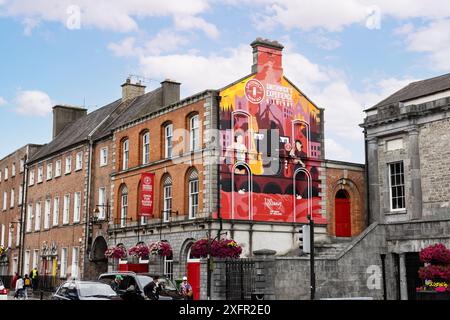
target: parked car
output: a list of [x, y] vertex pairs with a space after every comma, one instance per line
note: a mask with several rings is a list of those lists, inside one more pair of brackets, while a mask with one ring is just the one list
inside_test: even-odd
[[8, 295], [9, 291], [4, 285], [2, 280], [0, 278], [0, 300], [8, 300]]
[[134, 288], [133, 292], [136, 296], [136, 299], [141, 300], [146, 299], [144, 292], [144, 287], [153, 280], [153, 276], [158, 276], [160, 280], [158, 280], [161, 290], [159, 294], [159, 300], [182, 300], [183, 296], [179, 292], [176, 286], [173, 281], [164, 275], [160, 275], [145, 273], [123, 272], [112, 272], [99, 275], [99, 280], [105, 283], [110, 284], [115, 280], [116, 275], [121, 275], [123, 279], [120, 284], [119, 293], [123, 298], [125, 294], [130, 294], [130, 291], [126, 289], [129, 289], [132, 285]]
[[122, 300], [118, 294], [108, 285], [102, 282], [98, 281], [66, 281], [60, 286], [52, 298], [54, 300]]

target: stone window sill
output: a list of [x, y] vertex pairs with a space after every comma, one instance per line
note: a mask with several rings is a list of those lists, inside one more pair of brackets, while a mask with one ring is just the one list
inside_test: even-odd
[[405, 209], [403, 210], [394, 210], [386, 212], [387, 215], [395, 215], [402, 214], [402, 215], [407, 213], [407, 210]]

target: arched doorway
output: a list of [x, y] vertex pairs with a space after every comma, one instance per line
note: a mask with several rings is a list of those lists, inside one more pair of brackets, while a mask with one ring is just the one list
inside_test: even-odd
[[91, 258], [91, 262], [93, 262], [93, 276], [95, 279], [99, 275], [108, 271], [108, 260], [105, 255], [105, 253], [107, 249], [107, 243], [103, 236], [98, 236], [94, 241], [94, 242], [92, 246]]
[[200, 298], [200, 259], [194, 258], [192, 257], [191, 252], [191, 247], [189, 247], [187, 254], [187, 258], [186, 265], [188, 282], [191, 284], [193, 291], [193, 299], [195, 300], [199, 300]]
[[350, 203], [350, 199], [349, 195], [345, 190], [341, 189], [336, 193], [335, 200], [335, 233], [336, 237], [351, 237], [351, 224]]

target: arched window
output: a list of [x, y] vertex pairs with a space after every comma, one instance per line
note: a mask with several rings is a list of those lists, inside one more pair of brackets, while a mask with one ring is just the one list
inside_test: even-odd
[[148, 164], [150, 159], [150, 150], [149, 131], [147, 131], [142, 134], [142, 164]]
[[125, 228], [127, 219], [128, 211], [128, 190], [126, 186], [127, 185], [123, 185], [121, 189], [120, 196], [120, 226]]
[[124, 170], [128, 169], [129, 163], [129, 141], [128, 139], [124, 139], [122, 142], [122, 170]]
[[198, 115], [194, 115], [190, 118], [189, 122], [190, 128], [190, 151], [195, 151], [199, 149], [200, 148], [199, 123], [199, 117]]
[[164, 140], [165, 152], [165, 158], [171, 158], [172, 156], [172, 141], [173, 129], [173, 125], [171, 124], [167, 124], [164, 128], [164, 136], [165, 142]]
[[189, 203], [189, 218], [192, 219], [196, 217], [198, 213], [198, 207], [199, 183], [198, 174], [197, 170], [193, 169], [190, 172], [188, 179], [188, 189], [189, 195], [188, 193]]
[[172, 179], [170, 175], [166, 175], [164, 178], [163, 183], [163, 218], [164, 222], [168, 222], [171, 214], [172, 208]]

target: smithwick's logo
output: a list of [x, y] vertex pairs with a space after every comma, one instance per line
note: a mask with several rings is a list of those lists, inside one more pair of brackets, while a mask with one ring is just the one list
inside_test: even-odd
[[265, 95], [265, 90], [263, 85], [258, 80], [254, 79], [250, 79], [245, 85], [245, 94], [248, 101], [255, 104], [259, 103], [264, 99]]
[[274, 200], [269, 198], [265, 198], [264, 200], [264, 204], [270, 211], [269, 215], [282, 215], [281, 211], [282, 203], [280, 202], [274, 201]]

